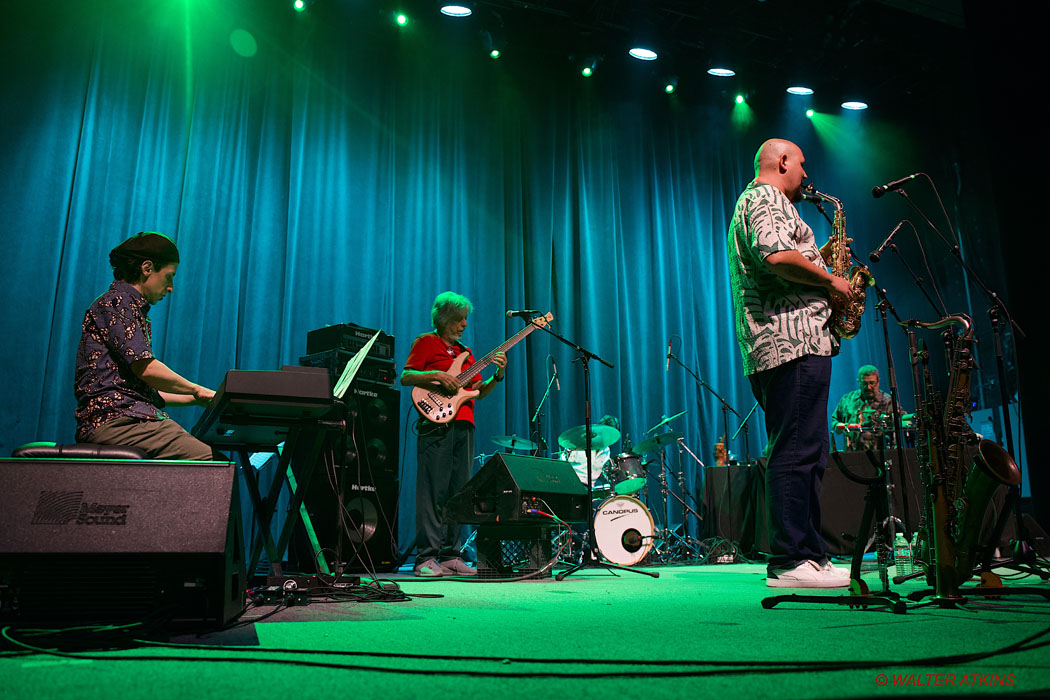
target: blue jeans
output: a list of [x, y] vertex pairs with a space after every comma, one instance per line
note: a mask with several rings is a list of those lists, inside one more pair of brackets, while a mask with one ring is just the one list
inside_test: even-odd
[[823, 565], [827, 560], [826, 544], [820, 534], [821, 521], [819, 495], [821, 482], [828, 459], [829, 446], [827, 410], [831, 365], [831, 357], [807, 355], [782, 365], [750, 376], [751, 389], [764, 411], [769, 447], [766, 477], [766, 500], [769, 526], [771, 557], [767, 565], [769, 569], [793, 568], [807, 559]]

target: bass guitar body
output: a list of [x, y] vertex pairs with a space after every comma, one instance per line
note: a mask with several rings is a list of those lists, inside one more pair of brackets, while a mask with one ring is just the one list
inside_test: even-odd
[[[438, 390], [420, 386], [414, 386], [411, 393], [413, 403], [422, 416], [434, 423], [448, 423], [454, 419], [463, 403], [477, 396], [480, 392], [476, 390], [461, 388], [453, 395], [446, 395]], [[470, 354], [465, 352], [457, 356], [447, 372], [457, 377], [462, 372], [464, 363]]]

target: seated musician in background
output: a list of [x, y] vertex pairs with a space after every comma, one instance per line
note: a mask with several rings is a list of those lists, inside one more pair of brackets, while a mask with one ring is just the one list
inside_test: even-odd
[[[464, 542], [462, 524], [441, 522], [441, 510], [445, 503], [468, 482], [474, 454], [474, 399], [463, 403], [454, 419], [447, 423], [434, 423], [422, 418], [418, 421], [416, 504], [417, 526], [417, 553], [415, 575], [428, 577], [476, 575], [476, 570], [465, 563], [462, 557]], [[403, 386], [425, 386], [454, 396], [460, 388], [455, 376], [447, 372], [458, 355], [471, 350], [460, 341], [467, 326], [467, 316], [473, 309], [471, 302], [464, 296], [448, 291], [438, 295], [430, 311], [434, 331], [419, 335], [413, 342], [400, 379]], [[499, 367], [494, 375], [483, 382], [478, 377], [472, 389], [480, 391], [476, 399], [484, 399], [504, 378], [507, 361], [505, 353], [497, 353], [492, 361]], [[464, 370], [475, 362], [470, 354], [463, 365]]]
[[[604, 470], [611, 460], [611, 446], [606, 446], [598, 450], [592, 450], [591, 470], [592, 476], [592, 486], [598, 490], [608, 490], [609, 485], [604, 476]], [[563, 460], [570, 463], [582, 483], [587, 484], [587, 450], [565, 450], [560, 456]], [[610, 426], [620, 433], [620, 422], [617, 417], [607, 414], [600, 419], [596, 425]]]
[[96, 299], [85, 313], [76, 361], [75, 380], [77, 442], [140, 447], [153, 459], [226, 460], [223, 456], [189, 434], [162, 410], [167, 405], [207, 405], [215, 391], [189, 381], [173, 371], [153, 355], [149, 309], [173, 290], [173, 278], [179, 264], [178, 249], [170, 238], [160, 233], [144, 232], [133, 236], [109, 252], [114, 278], [109, 290]]
[[847, 450], [866, 450], [878, 448], [880, 435], [885, 434], [892, 438], [893, 412], [891, 396], [879, 390], [879, 373], [876, 367], [869, 364], [858, 368], [858, 380], [859, 388], [844, 395], [837, 404], [833, 417], [835, 432], [846, 434]]

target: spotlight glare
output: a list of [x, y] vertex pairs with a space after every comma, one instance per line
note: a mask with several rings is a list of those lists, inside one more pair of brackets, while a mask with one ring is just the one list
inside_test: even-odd
[[489, 54], [490, 58], [495, 59], [496, 59], [500, 58], [501, 54], [500, 50], [494, 49], [489, 52]]
[[815, 111], [812, 109], [807, 109], [805, 113], [805, 114], [807, 118], [811, 118], [815, 115]]
[[304, 11], [306, 6], [305, 0], [295, 0], [292, 4], [294, 10], [298, 12]]
[[736, 104], [744, 104], [745, 100], [745, 99], [744, 95], [737, 95], [735, 99]]
[[671, 94], [675, 92], [676, 88], [674, 84], [668, 83], [665, 87], [664, 89], [666, 94]]
[[730, 77], [735, 76], [736, 72], [731, 69], [725, 68], [716, 68], [708, 69], [707, 73], [713, 76], [718, 77]]
[[658, 55], [654, 50], [642, 47], [634, 47], [627, 52], [633, 57], [640, 60], [648, 61], [657, 60]]
[[786, 88], [786, 91], [790, 94], [797, 95], [801, 95], [805, 96], [814, 94], [814, 90], [810, 88], [802, 86], [794, 86]]
[[457, 17], [457, 18], [470, 16], [472, 12], [471, 8], [464, 5], [449, 4], [441, 6], [440, 11], [441, 13], [451, 17]]
[[593, 74], [593, 69], [589, 66], [585, 66], [581, 71], [582, 77], [591, 77]]
[[408, 17], [404, 14], [397, 14], [396, 17], [396, 23], [400, 26], [406, 26], [408, 22]]
[[848, 110], [864, 110], [868, 108], [868, 106], [866, 103], [859, 101], [846, 101], [841, 104], [841, 107]]

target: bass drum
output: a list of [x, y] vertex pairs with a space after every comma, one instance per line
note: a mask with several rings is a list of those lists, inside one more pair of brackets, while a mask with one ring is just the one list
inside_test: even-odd
[[603, 502], [595, 511], [594, 526], [595, 538], [599, 552], [610, 562], [625, 566], [630, 566], [641, 562], [648, 554], [653, 545], [654, 524], [651, 514], [643, 503], [631, 496], [615, 496]]

